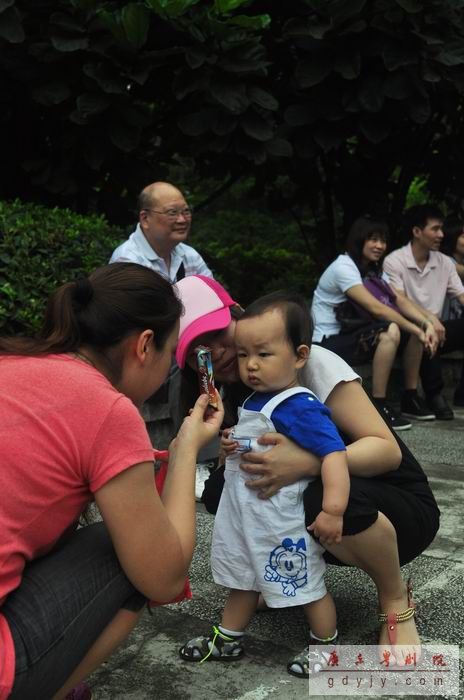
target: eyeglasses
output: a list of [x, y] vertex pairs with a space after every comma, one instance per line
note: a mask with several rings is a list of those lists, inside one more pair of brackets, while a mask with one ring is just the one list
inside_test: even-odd
[[149, 211], [155, 213], [165, 216], [172, 220], [175, 220], [181, 216], [187, 219], [191, 218], [193, 213], [191, 207], [186, 207], [182, 209], [169, 209], [165, 211], [161, 211], [152, 209], [144, 209], [144, 211]]

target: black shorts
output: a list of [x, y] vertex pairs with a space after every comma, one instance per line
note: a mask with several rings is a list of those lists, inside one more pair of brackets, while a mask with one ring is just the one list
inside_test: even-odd
[[[387, 331], [391, 321], [373, 321], [360, 328], [351, 332], [338, 334], [324, 337], [318, 344], [325, 348], [330, 350], [338, 355], [350, 365], [363, 364], [371, 361], [375, 353], [379, 340], [380, 333]], [[410, 337], [410, 334], [400, 329], [400, 343], [396, 354], [400, 357]]]
[[[354, 535], [365, 530], [376, 522], [379, 512], [383, 513], [393, 525], [396, 532], [400, 565], [404, 565], [419, 556], [432, 542], [439, 528], [439, 510], [428, 486], [418, 488], [413, 492], [384, 480], [351, 476], [349, 502], [343, 518], [344, 522], [343, 535]], [[317, 479], [309, 484], [304, 494], [305, 521], [307, 526], [311, 524], [320, 512], [322, 508], [323, 489], [321, 480]], [[326, 550], [324, 557], [328, 564], [344, 565]]]
[[77, 530], [56, 549], [26, 566], [20, 586], [10, 594], [1, 609], [9, 624], [14, 643], [16, 658], [15, 680], [10, 700], [25, 700], [52, 697], [65, 682], [107, 625], [121, 608], [136, 611], [143, 609], [146, 598], [133, 587], [122, 570], [117, 558], [109, 534], [102, 522]]

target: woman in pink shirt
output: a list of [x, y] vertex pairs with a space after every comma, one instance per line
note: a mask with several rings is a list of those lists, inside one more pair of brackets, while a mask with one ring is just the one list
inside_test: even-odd
[[[153, 271], [133, 263], [118, 263], [96, 270], [89, 278], [61, 286], [49, 302], [42, 332], [37, 339], [16, 338], [0, 339], [0, 485], [2, 496], [0, 506], [0, 699], [78, 697], [72, 689], [104, 660], [135, 626], [147, 598], [167, 603], [181, 593], [194, 548], [195, 528], [194, 474], [198, 449], [216, 434], [222, 421], [222, 408], [211, 416], [206, 413], [206, 398], [200, 398], [182, 425], [171, 450], [168, 475], [160, 498], [155, 490], [153, 476], [153, 450], [137, 407], [161, 386], [170, 368], [176, 344], [182, 306], [170, 283]], [[76, 530], [78, 519], [94, 498], [105, 521]]]

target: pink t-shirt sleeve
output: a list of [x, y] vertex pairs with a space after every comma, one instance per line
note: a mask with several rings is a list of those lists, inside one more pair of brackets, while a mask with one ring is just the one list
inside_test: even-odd
[[122, 396], [117, 399], [100, 428], [92, 445], [89, 446], [89, 454], [86, 463], [84, 477], [88, 482], [90, 491], [93, 493], [103, 486], [106, 482], [129, 467], [142, 462], [153, 461], [153, 450], [143, 421], [135, 407], [127, 397]]

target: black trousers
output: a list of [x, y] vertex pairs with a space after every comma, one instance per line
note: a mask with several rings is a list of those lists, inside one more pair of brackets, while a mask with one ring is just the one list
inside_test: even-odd
[[[420, 372], [422, 384], [425, 395], [429, 398], [441, 393], [444, 387], [444, 382], [442, 376], [442, 370], [441, 355], [458, 350], [464, 350], [464, 316], [463, 318], [445, 321], [442, 322], [446, 330], [446, 339], [444, 344], [437, 352], [433, 358], [423, 355]], [[455, 396], [464, 397], [464, 362], [463, 365], [460, 380], [455, 389]]]

